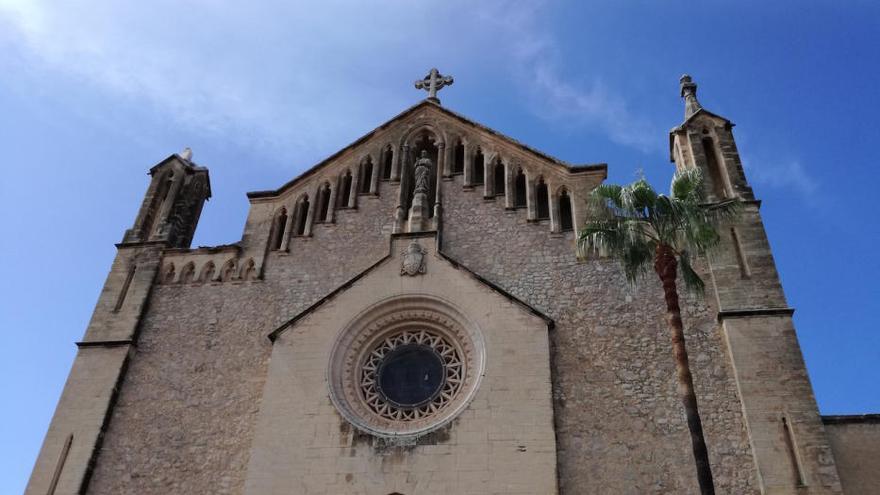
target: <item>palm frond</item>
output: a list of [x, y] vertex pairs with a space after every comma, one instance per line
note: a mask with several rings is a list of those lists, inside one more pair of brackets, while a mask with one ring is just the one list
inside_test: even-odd
[[692, 202], [699, 203], [703, 201], [703, 178], [700, 169], [695, 167], [691, 168], [686, 168], [678, 171], [674, 174], [671, 185], [671, 196], [680, 201]]
[[699, 294], [703, 293], [705, 286], [704, 282], [700, 276], [696, 272], [691, 265], [690, 255], [688, 251], [681, 251], [679, 254], [679, 265], [685, 286], [690, 292]]
[[642, 178], [622, 188], [620, 193], [623, 209], [638, 216], [645, 217], [649, 216], [649, 210], [653, 208], [657, 198], [657, 194], [649, 183], [643, 178]]

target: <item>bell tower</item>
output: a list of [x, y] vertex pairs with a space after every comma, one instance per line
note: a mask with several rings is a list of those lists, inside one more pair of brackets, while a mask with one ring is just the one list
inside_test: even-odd
[[150, 169], [151, 181], [133, 227], [125, 232], [122, 243], [117, 244], [117, 254], [99, 297], [82, 341], [77, 343], [77, 354], [34, 467], [25, 494], [56, 495], [86, 492], [92, 472], [126, 367], [137, 343], [139, 325], [159, 269], [165, 248], [189, 248], [205, 200], [211, 195], [207, 169], [192, 163], [192, 152], [187, 148], [183, 153], [172, 155]]
[[732, 131], [734, 124], [727, 119], [704, 109], [697, 99], [697, 84], [686, 74], [680, 78], [680, 94], [685, 102], [685, 118], [683, 123], [670, 132], [670, 158], [678, 169], [696, 166], [703, 172], [706, 198], [717, 201], [733, 198], [752, 200], [754, 196], [751, 188], [746, 180]]
[[835, 461], [820, 417], [793, 324], [794, 309], [789, 307], [784, 294], [760, 213], [761, 202], [756, 199], [744, 173], [732, 131], [734, 123], [705, 109], [697, 99], [697, 86], [688, 74], [680, 78], [680, 93], [685, 105], [684, 122], [670, 131], [670, 158], [678, 170], [697, 167], [703, 172], [706, 201], [711, 204], [736, 198], [744, 204], [741, 215], [721, 229], [722, 243], [709, 257], [708, 268], [712, 283], [707, 288], [714, 296], [717, 316], [733, 369], [761, 492], [765, 494], [838, 494], [842, 492]]
[[173, 155], [150, 169], [152, 179], [144, 198], [133, 227], [125, 232], [123, 243], [151, 242], [155, 241], [167, 243], [168, 247], [184, 248], [189, 247], [204, 203], [210, 196], [210, 186], [207, 169], [195, 165], [192, 161], [192, 151], [187, 147], [182, 153]]

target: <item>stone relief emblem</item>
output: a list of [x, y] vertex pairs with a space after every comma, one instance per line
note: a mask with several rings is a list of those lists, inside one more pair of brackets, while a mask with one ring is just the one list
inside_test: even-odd
[[401, 268], [401, 275], [415, 276], [416, 275], [426, 273], [426, 265], [425, 254], [428, 252], [417, 242], [414, 240], [402, 254], [403, 258]]

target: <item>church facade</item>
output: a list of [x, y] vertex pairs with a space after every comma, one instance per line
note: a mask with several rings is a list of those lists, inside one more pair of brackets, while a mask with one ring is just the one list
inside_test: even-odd
[[[365, 495], [496, 494], [698, 494], [688, 432], [675, 386], [673, 362], [659, 283], [629, 287], [616, 263], [599, 252], [578, 252], [575, 241], [585, 218], [584, 197], [606, 178], [606, 164], [569, 165], [442, 107], [435, 91], [453, 80], [434, 71], [416, 85], [430, 91], [428, 97], [276, 190], [249, 192], [250, 210], [240, 241], [225, 246], [189, 247], [204, 203], [212, 194], [207, 170], [194, 162], [190, 151], [172, 155], [150, 169], [151, 181], [132, 228], [126, 231], [84, 337], [28, 484], [26, 494], [361, 494]], [[880, 421], [877, 416], [820, 417], [760, 215], [760, 205], [744, 174], [729, 120], [701, 108], [691, 78], [682, 78], [685, 120], [670, 132], [670, 157], [676, 168], [699, 167], [704, 171], [709, 202], [738, 197], [745, 203], [742, 217], [722, 229], [723, 246], [698, 266], [707, 282], [706, 298], [686, 297], [682, 302], [688, 348], [717, 494], [880, 494]]]

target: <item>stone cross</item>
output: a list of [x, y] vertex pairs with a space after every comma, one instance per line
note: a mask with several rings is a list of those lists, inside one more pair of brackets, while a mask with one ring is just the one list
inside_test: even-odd
[[427, 90], [429, 94], [427, 99], [439, 103], [439, 99], [437, 97], [437, 91], [448, 85], [452, 85], [454, 81], [451, 76], [442, 76], [436, 68], [432, 68], [427, 76], [424, 79], [415, 81], [415, 88]]

